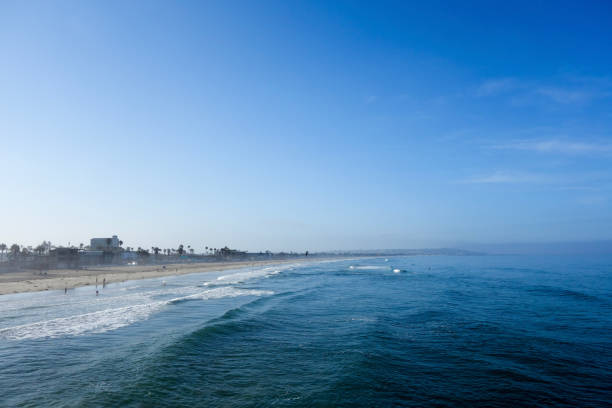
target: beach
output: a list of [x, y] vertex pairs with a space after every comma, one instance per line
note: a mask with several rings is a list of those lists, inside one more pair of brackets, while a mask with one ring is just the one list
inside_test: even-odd
[[80, 269], [59, 269], [42, 272], [30, 270], [4, 273], [0, 274], [0, 295], [51, 290], [61, 290], [97, 284], [102, 285], [105, 280], [106, 284], [126, 281], [195, 273], [220, 271], [248, 267], [264, 266], [275, 264], [292, 263], [298, 261], [302, 262], [307, 260], [299, 257], [299, 259], [255, 261], [233, 261], [190, 263], [183, 263], [160, 265], [129, 265], [99, 266]]

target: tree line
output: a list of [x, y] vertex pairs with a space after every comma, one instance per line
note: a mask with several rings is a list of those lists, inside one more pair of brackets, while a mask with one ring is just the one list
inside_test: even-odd
[[[36, 247], [28, 246], [23, 246], [16, 243], [8, 246], [4, 243], [0, 243], [0, 252], [3, 256], [7, 254], [14, 257], [32, 255], [48, 255], [54, 250], [61, 248], [65, 248], [76, 249], [85, 251], [91, 248], [81, 243], [78, 247], [72, 246], [64, 247], [58, 246], [54, 246], [48, 241], [44, 241]], [[188, 245], [181, 244], [176, 248], [161, 248], [157, 246], [153, 246], [150, 250], [138, 246], [136, 250], [128, 245], [125, 249], [120, 247], [121, 251], [130, 252], [135, 252], [141, 255], [148, 255], [152, 254], [156, 255], [162, 254], [168, 256], [178, 255], [179, 256], [190, 254], [195, 255], [195, 249]], [[201, 255], [215, 256], [236, 254], [245, 252], [239, 250], [231, 249], [227, 246], [221, 248], [205, 246]]]

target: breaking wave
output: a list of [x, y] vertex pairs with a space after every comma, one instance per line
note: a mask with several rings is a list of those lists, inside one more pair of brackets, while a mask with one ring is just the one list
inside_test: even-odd
[[297, 265], [286, 265], [282, 267], [269, 267], [255, 270], [238, 272], [226, 275], [219, 276], [215, 281], [205, 283], [206, 286], [222, 284], [235, 284], [242, 283], [255, 278], [266, 278], [275, 275], [279, 274], [281, 271], [294, 268]]
[[121, 328], [146, 319], [153, 314], [170, 305], [193, 300], [202, 300], [244, 296], [264, 296], [273, 295], [272, 291], [241, 289], [230, 287], [221, 287], [171, 299], [102, 310], [78, 315], [63, 317], [11, 327], [0, 329], [0, 339], [13, 340], [19, 340], [45, 338], [54, 338], [66, 336], [74, 336], [86, 333], [101, 333]]

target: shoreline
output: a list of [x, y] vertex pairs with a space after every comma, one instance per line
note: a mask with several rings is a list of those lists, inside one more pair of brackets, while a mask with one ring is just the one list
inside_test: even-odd
[[48, 271], [44, 276], [34, 271], [22, 271], [0, 274], [0, 296], [4, 295], [52, 290], [73, 289], [77, 287], [95, 285], [97, 280], [98, 285], [102, 285], [104, 278], [107, 284], [136, 280], [188, 274], [195, 273], [212, 272], [258, 266], [264, 266], [300, 262], [311, 262], [331, 260], [347, 260], [347, 258], [298, 258], [294, 259], [255, 261], [239, 261], [188, 263], [160, 265], [143, 265], [129, 266], [125, 265], [111, 266], [102, 266], [85, 269], [61, 269]]

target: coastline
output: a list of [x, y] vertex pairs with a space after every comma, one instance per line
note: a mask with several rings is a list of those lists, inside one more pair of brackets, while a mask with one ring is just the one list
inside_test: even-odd
[[343, 258], [298, 258], [286, 260], [208, 262], [196, 263], [166, 264], [165, 268], [161, 265], [141, 265], [129, 266], [125, 265], [113, 266], [102, 266], [84, 269], [61, 269], [48, 271], [44, 276], [35, 271], [19, 271], [0, 274], [0, 295], [34, 292], [50, 290], [58, 290], [71, 289], [83, 286], [95, 285], [97, 280], [98, 285], [102, 285], [104, 278], [107, 284], [127, 281], [188, 274], [195, 273], [212, 272], [257, 266], [264, 266], [300, 262], [312, 262], [330, 260], [343, 260]]

